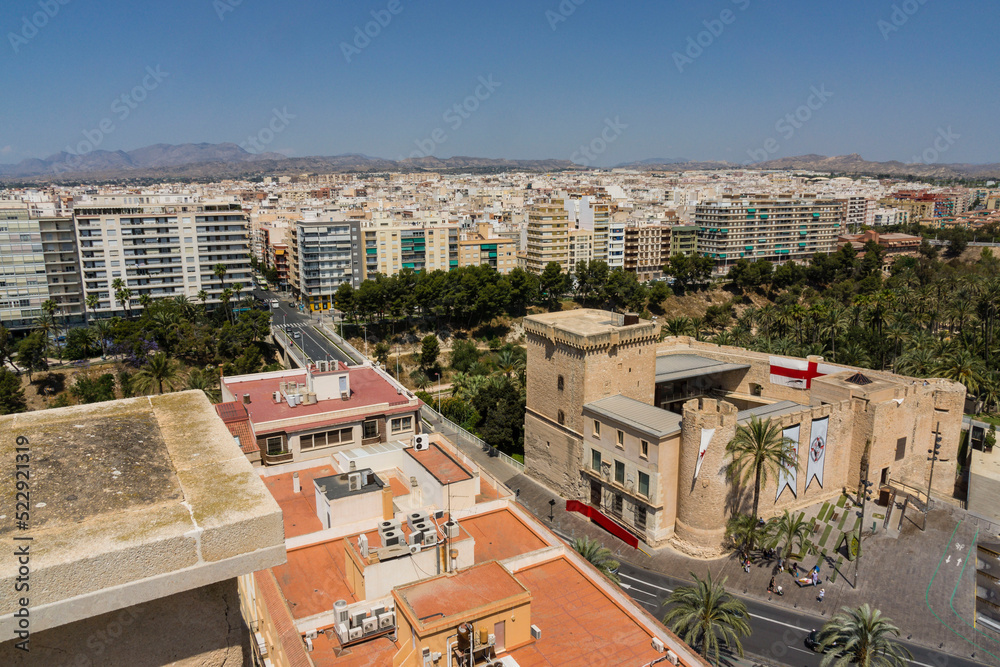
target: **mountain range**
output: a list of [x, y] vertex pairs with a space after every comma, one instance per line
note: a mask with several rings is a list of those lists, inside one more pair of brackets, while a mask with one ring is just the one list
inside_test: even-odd
[[[290, 157], [274, 152], [252, 153], [233, 143], [157, 144], [126, 152], [98, 150], [76, 155], [64, 151], [42, 159], [27, 159], [16, 164], [0, 165], [0, 181], [17, 182], [104, 181], [125, 179], [208, 180], [308, 173], [418, 171], [485, 173], [504, 171], [550, 172], [588, 169], [568, 160], [516, 160], [457, 156], [449, 158], [425, 157], [397, 161], [359, 154], [330, 156]], [[837, 174], [944, 179], [969, 179], [1000, 178], [1000, 164], [906, 164], [898, 161], [880, 162], [867, 161], [857, 154], [841, 156], [808, 155], [782, 158], [751, 164], [742, 164], [723, 161], [697, 161], [684, 158], [655, 158], [622, 164], [616, 167], [648, 171], [721, 170], [743, 169], [766, 170], [802, 170]]]

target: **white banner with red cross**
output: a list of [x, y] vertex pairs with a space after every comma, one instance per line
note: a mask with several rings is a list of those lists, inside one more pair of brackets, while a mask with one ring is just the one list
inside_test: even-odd
[[839, 367], [802, 359], [769, 356], [770, 368], [770, 382], [776, 384], [799, 389], [810, 389], [812, 379], [843, 370]]

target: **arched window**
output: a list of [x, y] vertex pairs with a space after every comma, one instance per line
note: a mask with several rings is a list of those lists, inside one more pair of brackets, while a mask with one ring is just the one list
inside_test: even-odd
[[564, 390], [564, 379], [562, 375], [559, 375], [557, 379], [557, 388], [560, 392]]
[[557, 418], [558, 422], [561, 426], [565, 424], [565, 415], [563, 411], [559, 410], [557, 414]]

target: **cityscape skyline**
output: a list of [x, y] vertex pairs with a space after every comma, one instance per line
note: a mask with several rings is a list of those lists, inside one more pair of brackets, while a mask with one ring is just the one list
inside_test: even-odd
[[[306, 2], [280, 8], [226, 0], [175, 3], [133, 14], [121, 2], [108, 2], [97, 15], [57, 1], [51, 4], [17, 1], [0, 10], [8, 45], [2, 50], [8, 86], [33, 92], [5, 110], [6, 132], [0, 133], [0, 163], [9, 164], [73, 149], [128, 150], [155, 143], [234, 142], [253, 152], [273, 152], [295, 157], [359, 153], [394, 160], [421, 156], [568, 160], [598, 168], [656, 158], [749, 163], [787, 156], [860, 154], [871, 161], [994, 163], [999, 135], [987, 112], [1000, 100], [969, 64], [997, 59], [988, 27], [999, 10], [967, 3], [879, 2], [844, 10], [738, 0], [688, 7], [649, 6], [625, 11], [579, 0], [470, 8], [454, 3], [430, 9], [396, 0], [333, 8]], [[952, 94], [938, 94], [933, 82], [947, 80]], [[976, 101], [965, 105], [963, 90]]]

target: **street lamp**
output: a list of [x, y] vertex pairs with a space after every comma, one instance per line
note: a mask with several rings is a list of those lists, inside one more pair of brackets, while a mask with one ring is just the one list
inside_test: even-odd
[[437, 388], [438, 410], [439, 415], [441, 411], [441, 404], [440, 406], [441, 396], [441, 385], [440, 381], [441, 377], [439, 372], [436, 373], [438, 385]]
[[[861, 480], [862, 494], [861, 517], [862, 520], [858, 535], [858, 551], [855, 562], [856, 563], [853, 586], [856, 590], [857, 586], [858, 576], [862, 551], [862, 535], [864, 528], [864, 519], [866, 503], [871, 498], [873, 483], [867, 480]], [[850, 544], [847, 548], [850, 549]]]
[[923, 532], [926, 528], [926, 522], [930, 507], [931, 501], [932, 484], [934, 469], [934, 464], [939, 458], [942, 439], [940, 432], [940, 421], [936, 423], [934, 446], [927, 452], [931, 455], [927, 458], [931, 463], [930, 472], [928, 482], [927, 499], [923, 514], [923, 525], [921, 529]]

